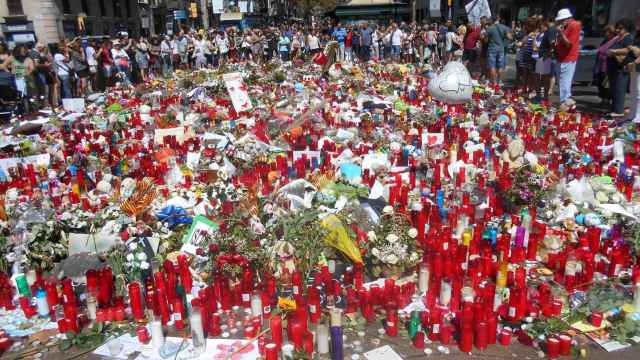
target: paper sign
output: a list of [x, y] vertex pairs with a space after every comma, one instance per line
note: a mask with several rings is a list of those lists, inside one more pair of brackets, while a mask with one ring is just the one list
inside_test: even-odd
[[223, 75], [223, 79], [225, 82], [225, 84], [235, 110], [238, 112], [248, 111], [252, 109], [252, 105], [247, 90], [247, 88], [243, 81], [240, 73], [236, 72], [234, 73], [228, 73]]
[[[187, 348], [178, 353], [177, 359], [203, 360], [220, 359], [247, 360], [254, 360], [260, 358], [257, 341], [253, 341], [250, 345], [248, 340], [230, 339], [206, 339], [205, 351], [198, 356], [193, 352], [193, 348], [191, 340], [187, 341]], [[153, 348], [150, 344], [138, 346], [141, 353], [138, 359], [153, 360], [165, 360], [159, 356], [158, 349]], [[184, 339], [177, 337], [167, 337], [166, 342], [173, 344], [180, 345]], [[170, 359], [175, 358], [172, 355]]]
[[50, 154], [41, 154], [18, 158], [14, 158], [0, 159], [0, 169], [6, 174], [8, 174], [8, 168], [15, 168], [18, 164], [22, 164], [24, 166], [31, 164], [35, 167], [48, 167], [50, 163]]
[[314, 158], [319, 164], [320, 158], [320, 151], [293, 151], [293, 160], [294, 162], [299, 160], [300, 159], [304, 156], [306, 156], [306, 159], [310, 160], [312, 163]]
[[192, 224], [188, 232], [183, 239], [183, 243], [187, 244], [198, 245], [201, 241], [203, 236], [202, 232], [212, 233], [218, 230], [218, 225], [204, 216], [196, 216], [193, 220]]
[[156, 129], [154, 133], [154, 144], [163, 144], [164, 138], [166, 136], [175, 136], [177, 142], [181, 144], [185, 138], [185, 131], [184, 127], [178, 127], [174, 128]]
[[465, 9], [467, 13], [467, 16], [470, 22], [477, 25], [480, 24], [480, 20], [482, 16], [489, 18], [491, 17], [491, 10], [489, 4], [487, 0], [474, 0], [465, 5]]
[[84, 98], [64, 98], [66, 99], [62, 99], [63, 107], [64, 110], [69, 112], [82, 113], [85, 111], [85, 102]]
[[364, 352], [364, 357], [369, 360], [402, 360], [403, 358], [388, 345], [380, 347], [365, 353]]
[[430, 147], [440, 145], [444, 143], [444, 134], [442, 133], [430, 133], [424, 132], [422, 138], [422, 144], [423, 148], [426, 147]]

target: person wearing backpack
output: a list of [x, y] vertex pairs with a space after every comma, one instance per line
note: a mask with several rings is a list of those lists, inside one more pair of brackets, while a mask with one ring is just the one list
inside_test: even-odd
[[498, 21], [494, 20], [486, 30], [486, 37], [488, 45], [487, 60], [490, 76], [490, 82], [495, 85], [499, 83], [502, 73], [506, 66], [506, 58], [505, 49], [507, 42], [513, 38], [513, 35], [510, 28], [502, 24]]

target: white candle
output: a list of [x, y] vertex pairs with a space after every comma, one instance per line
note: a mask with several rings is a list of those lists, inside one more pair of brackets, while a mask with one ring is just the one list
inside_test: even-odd
[[449, 282], [445, 279], [443, 279], [441, 283], [440, 296], [440, 304], [444, 306], [448, 306], [450, 302], [451, 298], [451, 292], [452, 290], [450, 282]]
[[44, 317], [48, 316], [50, 311], [49, 306], [47, 299], [46, 292], [41, 289], [36, 292], [36, 299], [37, 311], [39, 316]]
[[327, 263], [329, 271], [331, 274], [335, 273], [336, 264], [335, 260], [329, 260]]
[[320, 324], [317, 328], [316, 336], [317, 346], [317, 350], [319, 354], [325, 354], [329, 353], [329, 331], [327, 325]]
[[196, 353], [201, 354], [204, 352], [206, 344], [205, 340], [201, 314], [199, 309], [194, 307], [189, 317], [193, 344]]
[[87, 299], [87, 310], [88, 316], [90, 320], [94, 320], [96, 319], [97, 305], [95, 297], [91, 295], [89, 295]]
[[468, 286], [464, 286], [461, 290], [461, 296], [463, 301], [465, 302], [469, 302], [473, 303], [474, 299], [474, 291], [472, 287]]
[[286, 343], [288, 344], [284, 344], [281, 349], [282, 351], [283, 360], [284, 359], [293, 358], [294, 345], [290, 344]]
[[150, 325], [151, 333], [151, 337], [152, 347], [158, 350], [159, 351], [162, 346], [163, 346], [165, 341], [162, 324], [160, 320], [153, 320]]
[[634, 291], [634, 305], [636, 312], [640, 312], [640, 282], [639, 282], [635, 284]]
[[418, 287], [420, 294], [422, 294], [428, 291], [430, 274], [429, 272], [429, 268], [425, 265], [421, 265], [419, 271], [418, 283]]
[[262, 315], [263, 309], [262, 304], [261, 295], [257, 294], [253, 294], [251, 298], [251, 310], [252, 316], [259, 317], [263, 316]]

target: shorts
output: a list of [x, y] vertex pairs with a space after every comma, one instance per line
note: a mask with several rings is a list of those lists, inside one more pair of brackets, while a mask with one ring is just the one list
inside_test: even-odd
[[506, 66], [506, 61], [505, 54], [504, 50], [489, 50], [488, 53], [488, 65], [490, 69], [504, 69]]
[[559, 75], [559, 71], [560, 67], [559, 63], [557, 59], [552, 59], [551, 62], [551, 76], [554, 77], [558, 77]]
[[399, 45], [392, 45], [392, 50], [391, 48], [392, 55], [397, 56], [399, 56], [401, 52], [401, 46]]
[[551, 59], [538, 58], [536, 62], [535, 68], [535, 72], [540, 75], [547, 75], [551, 74], [552, 70]]
[[467, 61], [471, 63], [475, 63], [477, 58], [477, 51], [474, 49], [464, 49], [462, 57], [462, 61]]

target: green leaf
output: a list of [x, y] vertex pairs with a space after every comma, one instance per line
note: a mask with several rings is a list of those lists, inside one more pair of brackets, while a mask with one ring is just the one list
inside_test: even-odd
[[63, 352], [71, 348], [72, 346], [72, 341], [70, 340], [64, 340], [59, 343], [59, 349], [62, 353]]
[[76, 335], [74, 332], [69, 331], [65, 333], [66, 336], [68, 340], [71, 340], [75, 339]]

